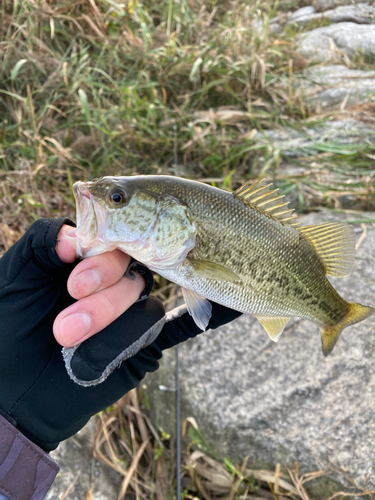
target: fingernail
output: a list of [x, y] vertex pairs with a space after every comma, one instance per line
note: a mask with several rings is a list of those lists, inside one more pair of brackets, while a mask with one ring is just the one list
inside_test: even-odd
[[62, 319], [60, 321], [59, 329], [61, 333], [59, 336], [60, 341], [65, 345], [70, 345], [72, 346], [78, 344], [89, 331], [91, 327], [92, 323], [91, 317], [86, 313], [78, 312], [69, 315]]
[[95, 292], [100, 286], [101, 284], [101, 276], [96, 270], [92, 269], [88, 269], [83, 271], [75, 276], [73, 280], [72, 285], [81, 298]]
[[68, 230], [67, 229], [66, 235], [70, 237], [76, 237], [76, 233], [77, 229], [72, 227]]

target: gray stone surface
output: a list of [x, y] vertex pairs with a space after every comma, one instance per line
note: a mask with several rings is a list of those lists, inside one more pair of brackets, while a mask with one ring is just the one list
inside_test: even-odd
[[315, 14], [316, 10], [313, 6], [307, 6], [299, 9], [298, 9], [289, 15], [288, 20], [289, 21], [293, 22], [297, 21], [301, 18], [304, 18], [311, 15]]
[[339, 6], [343, 6], [357, 4], [368, 4], [372, 5], [375, 3], [374, 0], [313, 0], [312, 3], [315, 8], [318, 12], [322, 12]]
[[315, 29], [301, 35], [298, 41], [298, 50], [302, 56], [311, 62], [315, 63], [324, 62], [338, 62], [345, 60], [345, 56], [350, 58], [359, 55], [371, 60], [375, 58], [375, 25], [368, 24], [364, 25], [360, 25], [352, 22], [340, 22], [340, 23]]
[[351, 22], [359, 24], [375, 24], [375, 6], [367, 4], [361, 3], [362, 4], [352, 5], [340, 6], [334, 9], [331, 9], [319, 14], [318, 15], [327, 19], [332, 23]]
[[265, 130], [257, 133], [255, 137], [258, 141], [267, 144], [271, 141], [275, 149], [279, 149], [284, 156], [295, 158], [308, 155], [315, 155], [319, 150], [316, 146], [317, 143], [332, 142], [338, 145], [345, 145], [362, 144], [366, 141], [371, 141], [375, 142], [375, 128], [357, 120], [351, 119], [344, 119], [340, 120], [333, 120], [314, 127], [304, 127], [301, 131], [286, 127], [279, 130]]
[[343, 65], [328, 65], [309, 69], [305, 71], [303, 80], [298, 81], [300, 95], [309, 106], [318, 112], [324, 110], [344, 109], [347, 107], [357, 105], [370, 100], [374, 98], [375, 92], [375, 71], [366, 71], [350, 69]]
[[[325, 7], [322, 11], [318, 12], [313, 5], [300, 8], [293, 12], [283, 13], [276, 17], [269, 20], [269, 33], [274, 34], [281, 33], [286, 25], [301, 25], [315, 22], [328, 23], [332, 24], [348, 22], [359, 24], [375, 24], [375, 5], [368, 3], [357, 3], [355, 4], [351, 2], [350, 4], [339, 5], [332, 8]], [[258, 20], [253, 23], [254, 29], [261, 31], [264, 25], [263, 21]], [[315, 40], [315, 29], [304, 35], [309, 39], [311, 36], [314, 44]], [[339, 44], [344, 35], [340, 35], [338, 42]], [[314, 52], [314, 63], [318, 58]], [[310, 45], [307, 53], [312, 53]], [[337, 57], [337, 50], [335, 50], [333, 56]], [[345, 41], [348, 35], [345, 32]]]
[[346, 5], [327, 10], [317, 13], [313, 7], [306, 7], [298, 10], [288, 16], [287, 20], [287, 24], [305, 24], [314, 21], [329, 21], [330, 24], [335, 23], [350, 22], [360, 24], [375, 24], [375, 6], [361, 3], [356, 5]]
[[60, 470], [45, 500], [54, 500], [64, 498], [67, 500], [80, 500], [84, 499], [97, 500], [112, 500], [117, 498], [120, 489], [121, 481], [121, 476], [109, 467], [99, 462], [93, 458], [93, 442], [96, 424], [96, 420], [94, 417], [77, 435], [61, 443], [57, 449], [51, 453], [52, 458], [60, 465]]
[[[273, 343], [253, 316], [244, 315], [236, 321], [215, 331], [208, 332], [179, 347], [182, 408], [183, 417], [193, 416], [212, 449], [221, 457], [229, 457], [238, 462], [249, 454], [249, 465], [256, 467], [273, 466], [277, 463], [291, 466], [297, 460], [302, 471], [329, 470], [333, 467], [339, 471], [329, 476], [339, 483], [332, 489], [340, 490], [347, 482], [345, 473], [362, 487], [368, 477], [368, 489], [375, 489], [375, 362], [375, 316], [344, 331], [331, 355], [325, 358], [322, 353], [318, 326], [306, 320], [295, 319], [289, 324], [278, 343]], [[354, 268], [349, 278], [331, 280], [345, 299], [375, 306], [375, 226], [368, 224], [367, 236], [358, 250]], [[147, 380], [153, 415], [156, 424], [173, 433], [173, 393], [158, 391], [157, 384], [174, 388], [174, 351], [167, 351], [161, 369]], [[300, 219], [307, 224], [338, 220], [341, 216], [337, 214], [319, 213]], [[313, 498], [326, 499], [329, 495], [316, 494]], [[357, 237], [363, 233], [361, 227], [356, 226]]]

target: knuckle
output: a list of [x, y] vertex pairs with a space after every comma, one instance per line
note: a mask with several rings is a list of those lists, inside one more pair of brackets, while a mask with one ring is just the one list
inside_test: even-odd
[[111, 293], [103, 293], [101, 297], [100, 303], [100, 307], [99, 311], [102, 315], [104, 311], [106, 316], [105, 317], [114, 319], [118, 317], [121, 312], [119, 305], [120, 303], [119, 298], [115, 294]]

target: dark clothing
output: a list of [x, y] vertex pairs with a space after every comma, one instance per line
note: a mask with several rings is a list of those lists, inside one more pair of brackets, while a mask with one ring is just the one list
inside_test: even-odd
[[10, 500], [43, 500], [49, 489], [59, 469], [58, 465], [41, 449], [25, 437], [3, 417], [0, 415], [0, 491]]
[[[59, 443], [79, 431], [94, 414], [112, 404], [139, 383], [147, 373], [158, 369], [162, 351], [195, 336], [201, 332], [184, 308], [165, 321], [163, 305], [154, 296], [137, 303], [101, 332], [80, 345], [70, 363], [73, 371], [85, 380], [97, 377], [112, 360], [120, 360], [98, 385], [87, 387], [78, 386], [67, 373], [60, 347], [53, 336], [52, 327], [55, 317], [64, 309], [74, 302], [67, 292], [67, 278], [76, 264], [65, 264], [58, 257], [55, 249], [57, 235], [63, 224], [74, 224], [66, 219], [36, 221], [27, 232], [0, 260], [0, 412], [3, 416], [0, 420], [0, 492], [13, 500], [43, 500], [59, 468], [42, 450], [47, 452], [56, 448]], [[215, 328], [234, 319], [239, 313], [212, 303], [213, 309], [209, 328]], [[152, 325], [161, 324], [156, 336], [150, 337], [147, 333]], [[117, 353], [132, 353], [132, 358], [120, 358]]]

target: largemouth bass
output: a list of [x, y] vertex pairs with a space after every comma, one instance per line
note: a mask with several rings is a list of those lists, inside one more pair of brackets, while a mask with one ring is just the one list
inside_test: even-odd
[[355, 238], [351, 226], [341, 223], [331, 223], [313, 226], [298, 226], [293, 219], [293, 213], [270, 186], [262, 182], [248, 183], [232, 193], [199, 182], [168, 176], [134, 176], [130, 177], [105, 177], [85, 183], [77, 182], [73, 187], [77, 205], [77, 226], [78, 252], [83, 258], [118, 248], [169, 280], [180, 285], [190, 314], [201, 329], [205, 330], [211, 315], [210, 300], [242, 312], [254, 314], [273, 340], [277, 341], [292, 315], [305, 318], [318, 324], [321, 331], [323, 354], [331, 352], [343, 328], [363, 320], [374, 312], [374, 308], [344, 301], [325, 276], [345, 276], [350, 273], [355, 254]]

